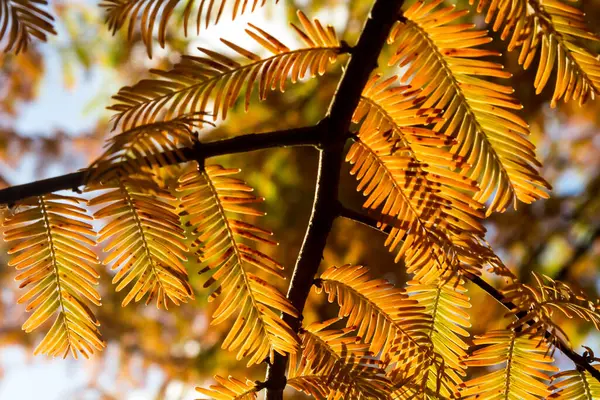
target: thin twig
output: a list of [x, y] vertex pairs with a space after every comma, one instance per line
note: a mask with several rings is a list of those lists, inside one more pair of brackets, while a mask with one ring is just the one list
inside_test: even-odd
[[[316, 126], [304, 127], [265, 133], [253, 133], [216, 141], [196, 144], [193, 148], [181, 148], [178, 155], [173, 152], [166, 152], [162, 155], [165, 160], [173, 160], [179, 163], [222, 155], [247, 152], [275, 147], [296, 146], [317, 146], [324, 128], [321, 124]], [[19, 201], [29, 197], [42, 195], [62, 190], [75, 190], [85, 184], [85, 178], [88, 174], [88, 170], [81, 171], [47, 179], [40, 180], [26, 184], [13, 186], [0, 190], [0, 204], [12, 205]]]
[[[557, 337], [556, 347], [580, 368], [590, 373], [594, 378], [600, 382], [600, 370], [598, 370], [583, 356], [577, 353], [567, 344], [561, 339]], [[471, 274], [465, 274], [464, 276], [496, 300], [508, 310], [511, 311], [517, 309], [515, 304], [505, 299], [502, 293], [479, 276]], [[378, 221], [375, 219], [353, 210], [342, 207], [339, 216], [358, 222], [385, 234], [377, 225]], [[515, 317], [520, 318], [526, 316], [526, 312], [518, 312]], [[544, 337], [550, 338], [551, 334], [547, 331]]]

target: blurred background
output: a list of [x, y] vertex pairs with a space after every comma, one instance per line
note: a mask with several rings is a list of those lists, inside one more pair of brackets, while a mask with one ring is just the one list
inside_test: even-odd
[[[217, 25], [184, 39], [180, 25], [170, 27], [167, 48], [155, 47], [153, 59], [149, 60], [139, 36], [129, 43], [122, 31], [113, 37], [103, 22], [103, 15], [95, 0], [51, 1], [58, 34], [47, 43], [35, 43], [25, 55], [0, 54], [0, 186], [4, 187], [71, 172], [87, 166], [101, 151], [104, 140], [111, 135], [107, 107], [116, 90], [148, 76], [148, 68], [168, 68], [183, 54], [198, 54], [198, 46], [225, 52], [220, 36], [252, 50], [257, 48], [244, 32], [245, 22], [251, 21], [291, 47], [298, 44], [286, 21], [296, 21], [296, 8], [335, 27], [340, 37], [354, 44], [372, 0], [325, 0], [267, 1], [266, 6], [230, 22], [228, 15]], [[219, 348], [228, 324], [209, 326], [213, 304], [208, 306], [197, 265], [190, 265], [190, 273], [197, 300], [166, 312], [136, 304], [121, 309], [122, 294], [115, 293], [110, 282], [112, 271], [102, 270], [101, 292], [104, 306], [96, 310], [108, 349], [89, 360], [51, 359], [31, 355], [43, 332], [27, 335], [20, 329], [27, 316], [23, 305], [15, 305], [19, 292], [2, 242], [0, 252], [0, 399], [113, 399], [136, 400], [156, 399], [179, 400], [198, 398], [193, 387], [209, 385], [214, 374], [263, 379], [264, 365], [246, 369], [245, 363]], [[525, 282], [533, 270], [564, 280], [598, 298], [600, 283], [600, 100], [592, 101], [584, 107], [562, 103], [555, 110], [548, 106], [553, 86], [551, 82], [540, 96], [535, 96], [532, 82], [536, 70], [524, 71], [517, 65], [515, 54], [504, 54], [502, 62], [514, 75], [511, 82], [524, 108], [543, 167], [542, 174], [554, 187], [551, 199], [491, 216], [486, 222], [489, 242], [507, 266]], [[261, 150], [243, 155], [219, 157], [209, 161], [243, 169], [242, 175], [266, 200], [263, 208], [268, 214], [258, 224], [274, 231], [280, 246], [261, 250], [281, 261], [290, 275], [302, 241], [312, 203], [317, 155], [311, 148]], [[255, 100], [246, 114], [239, 103], [226, 121], [199, 134], [209, 140], [245, 133], [260, 132], [313, 124], [323, 117], [342, 71], [339, 65], [323, 77], [287, 87], [286, 94], [272, 92], [264, 103]], [[363, 264], [401, 287], [406, 280], [401, 264], [396, 264], [383, 246], [384, 236], [361, 225], [338, 219], [329, 238], [322, 265]], [[477, 287], [469, 287], [474, 317], [472, 333], [505, 325], [504, 310]], [[582, 343], [600, 351], [600, 336], [588, 326], [565, 320], [563, 325], [578, 352]], [[336, 312], [323, 297], [311, 293], [304, 321], [329, 319]], [[346, 165], [340, 190], [344, 204], [359, 210], [362, 201]], [[582, 3], [592, 30], [600, 30], [600, 0], [588, 0]], [[471, 12], [465, 19], [483, 25], [483, 17]], [[503, 44], [498, 37], [489, 45], [503, 50]], [[570, 363], [557, 355], [557, 362], [570, 369]], [[455, 1], [461, 8], [469, 7], [467, 0]]]

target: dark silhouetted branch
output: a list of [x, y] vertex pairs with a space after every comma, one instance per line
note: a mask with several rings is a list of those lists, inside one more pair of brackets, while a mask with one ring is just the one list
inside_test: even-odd
[[[312, 212], [302, 246], [294, 269], [287, 296], [301, 316], [315, 275], [318, 269], [330, 230], [334, 220], [339, 213], [338, 190], [346, 134], [349, 130], [353, 113], [359, 103], [361, 94], [372, 72], [377, 66], [377, 60], [391, 29], [399, 14], [403, 1], [376, 0], [355, 47], [351, 51], [351, 56], [326, 116], [322, 123], [326, 126], [322, 141], [318, 175]], [[266, 382], [267, 391], [266, 400], [281, 400], [286, 383], [286, 370], [288, 357], [277, 354], [273, 364], [268, 367]], [[283, 318], [295, 332], [299, 331], [301, 319], [284, 314]]]
[[[242, 135], [236, 137], [205, 143], [201, 142], [192, 148], [184, 148], [179, 151], [181, 156], [165, 153], [165, 159], [183, 162], [222, 155], [247, 152], [276, 147], [311, 145], [318, 146], [324, 126], [320, 124], [315, 126], [296, 128], [266, 133], [257, 133]], [[0, 204], [6, 204], [10, 205], [28, 197], [37, 196], [62, 190], [75, 190], [84, 185], [87, 169], [82, 171], [21, 185], [17, 185], [0, 190]]]

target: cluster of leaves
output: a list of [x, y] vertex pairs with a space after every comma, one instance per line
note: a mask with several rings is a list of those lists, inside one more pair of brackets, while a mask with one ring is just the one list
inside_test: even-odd
[[[244, 91], [247, 109], [255, 86], [262, 101], [272, 90], [284, 91], [287, 82], [322, 75], [350, 48], [338, 39], [334, 30], [298, 12], [299, 26], [291, 25], [305, 46], [294, 50], [252, 23], [246, 31], [269, 56], [263, 57], [222, 38], [222, 42], [238, 56], [230, 57], [201, 47], [202, 56], [185, 55], [170, 71], [152, 70], [155, 77], [121, 89], [114, 97], [114, 127], [122, 131], [110, 139], [105, 152], [86, 173], [86, 192], [94, 192], [90, 199], [49, 194], [23, 200], [5, 221], [5, 240], [18, 242], [9, 252], [22, 287], [33, 285], [18, 302], [28, 302], [27, 311], [35, 310], [22, 328], [31, 332], [55, 314], [56, 319], [35, 352], [86, 357], [104, 346], [89, 301], [99, 307], [97, 258], [92, 248], [103, 242], [104, 264], [112, 266], [117, 291], [128, 288], [122, 303], [156, 300], [158, 308], [193, 300], [194, 290], [188, 279], [188, 260], [199, 258], [211, 301], [219, 300], [212, 324], [234, 320], [222, 346], [250, 365], [274, 361], [277, 353], [289, 358], [287, 384], [316, 398], [432, 399], [437, 398], [594, 398], [599, 390], [588, 370], [558, 372], [551, 355], [552, 345], [566, 346], [566, 334], [553, 318], [558, 310], [567, 317], [577, 316], [600, 329], [599, 305], [562, 283], [534, 275], [534, 286], [515, 281], [487, 244], [482, 220], [492, 213], [547, 197], [548, 184], [539, 174], [534, 145], [528, 140], [529, 126], [516, 112], [522, 107], [512, 95], [513, 89], [489, 78], [509, 79], [502, 65], [482, 58], [500, 55], [481, 46], [493, 40], [486, 33], [458, 20], [469, 11], [444, 6], [442, 0], [419, 0], [406, 8], [389, 34], [388, 43], [395, 50], [387, 64], [402, 68], [401, 76], [384, 77], [378, 69], [365, 86], [353, 117], [352, 145], [346, 155], [369, 210], [387, 236], [386, 245], [412, 276], [403, 290], [382, 279], [373, 279], [363, 266], [328, 267], [314, 282], [315, 289], [339, 305], [338, 318], [293, 329], [288, 317], [299, 321], [301, 314], [270, 280], [283, 277], [283, 266], [259, 249], [257, 244], [272, 245], [271, 232], [244, 220], [264, 215], [253, 206], [265, 200], [252, 194], [253, 188], [234, 176], [240, 171], [206, 163], [195, 150], [203, 148], [194, 130], [226, 116]], [[477, 7], [509, 43], [509, 50], [520, 48], [519, 62], [529, 68], [539, 47], [540, 59], [534, 85], [541, 92], [555, 69], [557, 78], [552, 103], [562, 99], [584, 102], [600, 91], [600, 61], [581, 45], [579, 39], [594, 40], [579, 10], [558, 0], [480, 1]], [[473, 338], [469, 334], [471, 302], [464, 284], [487, 268], [513, 280], [502, 293], [513, 320], [504, 327]], [[142, 39], [151, 55], [154, 24], [158, 24], [158, 44], [165, 46], [165, 27], [179, 2], [105, 1], [108, 26], [115, 31], [127, 25], [130, 39], [140, 14]], [[40, 7], [24, 2], [2, 1], [3, 33], [11, 20], [8, 50], [25, 48], [30, 34], [41, 38], [52, 29]], [[218, 399], [250, 399], [268, 384], [218, 377], [216, 386], [198, 391]], [[191, 161], [174, 188], [165, 187], [158, 174], [162, 167]], [[204, 10], [207, 26], [216, 3], [201, 1], [196, 21], [199, 30]], [[467, 381], [468, 367], [505, 366]], [[185, 33], [194, 3], [189, 0], [183, 11]], [[248, 2], [234, 1], [233, 17], [246, 10]], [[222, 1], [215, 18], [220, 20], [226, 1]], [[27, 9], [26, 17], [13, 10]], [[97, 231], [91, 221], [100, 221]]]
[[[211, 274], [204, 287], [219, 283], [208, 300], [213, 301], [221, 292], [226, 294], [215, 312], [213, 323], [225, 322], [235, 312], [238, 316], [222, 347], [238, 352], [238, 358], [250, 356], [249, 364], [259, 363], [276, 352], [287, 354], [298, 350], [298, 337], [272, 309], [298, 316], [297, 312], [275, 286], [252, 272], [256, 267], [272, 276], [282, 277], [280, 263], [242, 241], [276, 244], [265, 237], [272, 233], [233, 217], [237, 214], [257, 216], [264, 214], [250, 205], [264, 200], [251, 194], [253, 189], [240, 180], [230, 176], [240, 171], [217, 166], [193, 165], [191, 170], [180, 177], [176, 197], [162, 186], [154, 172], [163, 167], [184, 160], [181, 149], [193, 146], [197, 139], [193, 129], [207, 122], [202, 118], [205, 110], [200, 110], [216, 92], [215, 117], [222, 105], [224, 115], [238, 97], [243, 84], [247, 82], [246, 97], [248, 102], [255, 83], [259, 83], [261, 99], [271, 87], [283, 90], [289, 72], [294, 82], [308, 72], [311, 76], [322, 75], [327, 65], [334, 62], [341, 47], [331, 27], [325, 28], [316, 20], [312, 22], [299, 12], [302, 28], [294, 27], [308, 47], [293, 51], [257, 26], [248, 34], [275, 56], [264, 59], [229, 42], [229, 46], [251, 61], [247, 66], [209, 50], [204, 50], [210, 58], [183, 59], [165, 79], [143, 81], [132, 88], [124, 88], [114, 97], [119, 102], [112, 107], [119, 111], [115, 123], [124, 130], [110, 139], [103, 155], [90, 166], [86, 178], [86, 192], [102, 191], [90, 199], [50, 195], [24, 200], [5, 222], [5, 240], [11, 241], [33, 236], [10, 249], [9, 254], [20, 253], [9, 262], [19, 269], [30, 268], [17, 278], [25, 280], [21, 286], [36, 284], [19, 302], [32, 301], [27, 310], [38, 309], [24, 326], [27, 332], [37, 328], [53, 314], [58, 314], [57, 321], [36, 351], [57, 355], [78, 352], [86, 356], [103, 346], [93, 313], [78, 296], [82, 296], [100, 306], [100, 297], [92, 285], [97, 283], [97, 275], [94, 271], [98, 261], [92, 249], [98, 243], [105, 243], [103, 263], [118, 271], [113, 279], [117, 291], [129, 287], [122, 306], [145, 299], [147, 304], [155, 299], [159, 308], [188, 301], [193, 295], [185, 265], [189, 257], [196, 255], [206, 267], [202, 272]], [[188, 94], [181, 111], [191, 103], [189, 112], [182, 112], [173, 104], [168, 105], [176, 111], [165, 115], [160, 114], [168, 101], [182, 96], [181, 90]], [[68, 203], [86, 203], [89, 208], [98, 208], [91, 217], [85, 209]], [[150, 86], [155, 91], [142, 100], [136, 92], [146, 92]], [[96, 232], [88, 220], [102, 221], [102, 227]], [[91, 264], [80, 265], [77, 256]], [[193, 82], [185, 71], [194, 71]], [[189, 68], [188, 62], [196, 62], [194, 70]], [[186, 82], [179, 86], [172, 84], [177, 80]], [[261, 323], [252, 325], [245, 322], [257, 320]], [[190, 250], [189, 239], [194, 239]]]

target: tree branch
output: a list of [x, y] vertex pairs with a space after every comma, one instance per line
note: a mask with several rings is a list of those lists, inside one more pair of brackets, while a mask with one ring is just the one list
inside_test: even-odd
[[[327, 128], [323, 134], [318, 173], [313, 208], [305, 236], [294, 270], [288, 291], [287, 297], [301, 316], [314, 278], [318, 269], [331, 227], [339, 212], [338, 189], [346, 134], [349, 130], [353, 113], [359, 103], [361, 94], [372, 72], [377, 66], [377, 60], [404, 1], [376, 0], [356, 45], [352, 50], [351, 56], [331, 104], [327, 115], [323, 121]], [[266, 379], [266, 400], [281, 400], [286, 383], [286, 369], [288, 357], [276, 354], [274, 363], [268, 367]], [[295, 332], [299, 331], [301, 320], [285, 314], [281, 317]]]
[[[324, 130], [323, 123], [318, 125], [264, 133], [254, 133], [205, 143], [199, 142], [192, 148], [184, 148], [179, 151], [181, 157], [172, 152], [164, 152], [164, 160], [175, 160], [179, 163], [222, 155], [246, 152], [276, 147], [295, 146], [317, 146]], [[86, 169], [81, 171], [47, 179], [41, 180], [26, 184], [14, 186], [0, 190], [0, 204], [6, 204], [10, 205], [28, 197], [37, 196], [62, 190], [74, 190], [85, 184], [84, 180], [88, 172]]]
[[[600, 371], [594, 368], [590, 362], [583, 356], [577, 353], [567, 344], [559, 338], [555, 346], [566, 356], [574, 362], [577, 367], [590, 373], [594, 378], [600, 382]], [[501, 292], [480, 277], [472, 274], [465, 274], [464, 276], [491, 296], [508, 310], [513, 310], [517, 308], [515, 304], [505, 299]], [[356, 211], [341, 207], [339, 216], [355, 221], [381, 232], [386, 233], [377, 227], [377, 220]], [[516, 314], [517, 319], [524, 317], [527, 313], [521, 312]], [[544, 337], [548, 338], [552, 335], [547, 331]]]

